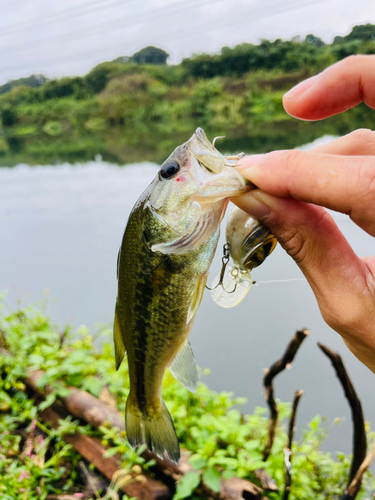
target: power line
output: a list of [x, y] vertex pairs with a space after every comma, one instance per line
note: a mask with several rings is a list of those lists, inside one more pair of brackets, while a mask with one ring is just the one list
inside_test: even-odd
[[[253, 20], [257, 20], [288, 12], [321, 3], [325, 3], [330, 0], [290, 0], [283, 3], [270, 6], [272, 8], [259, 8], [257, 14], [253, 11], [249, 16], [241, 17], [241, 23], [249, 19]], [[215, 23], [215, 26], [207, 27], [207, 21], [202, 23], [190, 26], [185, 31], [177, 30], [166, 32], [162, 38], [166, 38], [168, 41], [192, 36], [192, 31], [194, 31], [194, 37], [200, 36], [204, 36], [209, 32], [215, 31], [224, 27], [230, 27], [234, 25], [238, 25], [238, 21], [234, 18], [232, 22], [225, 20], [220, 23]], [[67, 56], [57, 61], [54, 59], [49, 59], [31, 63], [22, 66], [18, 65], [2, 68], [2, 72], [22, 69], [26, 67], [35, 67], [35, 64], [52, 64], [52, 67], [58, 66], [67, 62], [80, 61], [87, 56], [93, 55], [92, 50], [73, 56]], [[114, 49], [119, 48], [117, 44], [95, 52], [95, 56], [101, 54], [105, 54]]]
[[95, 32], [90, 32], [83, 34], [80, 32], [73, 31], [66, 33], [60, 37], [53, 40], [49, 38], [45, 38], [37, 40], [32, 40], [26, 44], [24, 43], [5, 48], [0, 53], [6, 55], [12, 55], [16, 53], [42, 47], [47, 43], [49, 46], [73, 41], [89, 37], [96, 36], [101, 33], [112, 32], [129, 26], [133, 27], [143, 23], [152, 21], [161, 17], [178, 12], [191, 10], [195, 8], [199, 8], [213, 3], [217, 4], [225, 0], [196, 0], [188, 3], [186, 0], [181, 0], [176, 3], [171, 3], [166, 6], [148, 11], [141, 11], [129, 17], [128, 15], [105, 23], [98, 28]]
[[[74, 6], [68, 9], [64, 9], [54, 12], [52, 12], [48, 15], [17, 23], [10, 25], [0, 26], [0, 36], [12, 34], [14, 32], [26, 30], [31, 27], [34, 27], [42, 25], [47, 22], [51, 23], [60, 21], [66, 19], [78, 17], [85, 14], [105, 9], [124, 2], [124, 0], [120, 0], [113, 3], [108, 3], [108, 0], [98, 0], [92, 1], [93, 0], [81, 4], [80, 5]], [[70, 16], [76, 12], [78, 16]], [[99, 9], [95, 9], [95, 7], [99, 7]]]

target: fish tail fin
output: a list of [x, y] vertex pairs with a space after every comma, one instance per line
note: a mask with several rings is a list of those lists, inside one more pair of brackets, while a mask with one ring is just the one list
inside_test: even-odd
[[154, 452], [159, 458], [164, 459], [165, 451], [171, 460], [177, 464], [180, 458], [180, 452], [179, 443], [171, 416], [163, 401], [161, 400], [160, 408], [151, 415], [147, 415], [141, 412], [137, 405], [133, 404], [130, 395], [126, 405], [125, 422], [128, 441], [132, 447], [137, 447], [145, 442], [149, 450]]

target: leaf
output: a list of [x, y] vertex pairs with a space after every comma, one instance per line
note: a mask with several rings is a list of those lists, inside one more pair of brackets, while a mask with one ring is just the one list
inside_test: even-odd
[[201, 476], [199, 472], [194, 471], [190, 471], [184, 475], [177, 485], [176, 492], [172, 500], [180, 500], [189, 497], [198, 486], [200, 484]]
[[217, 493], [219, 493], [220, 489], [221, 479], [219, 471], [214, 467], [208, 467], [210, 468], [206, 469], [203, 475], [203, 479], [206, 485], [212, 490]]
[[227, 469], [229, 470], [225, 470], [222, 475], [225, 480], [228, 480], [236, 475], [235, 474], [232, 470]]
[[200, 469], [206, 466], [207, 464], [206, 460], [204, 458], [197, 454], [193, 455], [192, 455], [189, 460], [190, 465], [195, 469]]
[[257, 469], [260, 468], [264, 467], [264, 462], [261, 460], [256, 460], [252, 461], [248, 461], [247, 467], [249, 468], [247, 469], [252, 471]]
[[84, 379], [81, 388], [89, 392], [95, 396], [95, 397], [99, 397], [100, 392], [104, 385], [104, 381], [96, 377], [90, 376], [85, 378]]
[[113, 447], [105, 451], [103, 455], [104, 458], [108, 458], [114, 455], [119, 452], [120, 447], [118, 445], [117, 447]]
[[39, 411], [43, 411], [54, 403], [56, 399], [56, 394], [54, 393], [50, 393], [43, 402], [39, 404]]
[[5, 392], [4, 391], [0, 391], [0, 401], [4, 401], [11, 404], [12, 400], [9, 395]]

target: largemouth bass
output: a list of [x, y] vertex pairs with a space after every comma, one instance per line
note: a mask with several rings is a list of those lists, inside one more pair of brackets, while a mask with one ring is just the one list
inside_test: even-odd
[[204, 292], [209, 268], [217, 246], [221, 222], [230, 197], [243, 193], [250, 188], [248, 181], [232, 167], [237, 158], [223, 157], [207, 139], [203, 130], [198, 128], [189, 141], [178, 147], [164, 163], [155, 178], [136, 203], [130, 215], [118, 257], [118, 290], [114, 326], [114, 335], [116, 363], [118, 369], [126, 351], [129, 365], [130, 391], [126, 406], [126, 429], [129, 443], [134, 447], [144, 443], [162, 459], [166, 453], [176, 463], [180, 456], [179, 444], [171, 417], [161, 397], [161, 385], [164, 372], [169, 366], [172, 373], [183, 386], [191, 391], [196, 389], [198, 378], [194, 357], [188, 340], [188, 336]]

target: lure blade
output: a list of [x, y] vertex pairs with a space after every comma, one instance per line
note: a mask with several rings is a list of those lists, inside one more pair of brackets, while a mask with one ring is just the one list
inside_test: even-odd
[[[210, 291], [211, 296], [215, 303], [224, 308], [231, 308], [236, 306], [242, 301], [250, 289], [253, 281], [249, 272], [242, 271], [236, 266], [232, 266], [229, 271], [225, 275], [221, 285], [218, 286]], [[220, 277], [219, 275], [215, 278], [214, 283], [218, 283]]]

